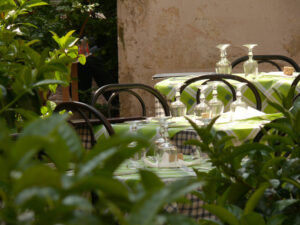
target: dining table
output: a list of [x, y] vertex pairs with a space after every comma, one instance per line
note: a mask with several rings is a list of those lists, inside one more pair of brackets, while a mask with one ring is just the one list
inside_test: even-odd
[[[173, 145], [175, 145], [179, 153], [182, 153], [184, 157], [184, 161], [187, 161], [194, 157], [198, 159], [197, 163], [185, 166], [166, 168], [162, 168], [150, 166], [140, 161], [140, 167], [132, 167], [125, 163], [116, 170], [115, 175], [117, 178], [125, 181], [130, 180], [139, 180], [140, 178], [138, 172], [139, 168], [147, 169], [157, 174], [160, 178], [166, 182], [170, 182], [177, 179], [184, 179], [195, 178], [196, 176], [194, 169], [204, 172], [209, 172], [212, 166], [205, 153], [201, 152], [201, 148], [191, 145], [186, 145], [185, 142], [192, 139], [199, 139], [197, 133], [185, 117], [177, 117], [168, 120], [168, 135]], [[227, 134], [234, 137], [231, 140], [232, 144], [236, 146], [253, 139], [260, 130], [264, 124], [282, 116], [281, 113], [266, 114], [249, 106], [245, 117], [237, 120], [232, 120], [230, 112], [223, 113], [213, 126], [213, 129], [217, 131], [223, 131]], [[210, 218], [214, 217], [201, 206], [205, 203], [197, 197], [189, 193], [186, 197], [190, 202], [188, 203], [173, 203], [166, 206], [165, 210], [174, 214], [174, 212], [190, 216], [196, 219], [203, 218]], [[150, 117], [145, 120], [137, 121], [137, 133], [144, 136], [151, 141], [149, 143], [155, 143], [155, 140], [160, 136], [160, 124], [158, 123], [159, 117]], [[132, 121], [127, 123], [117, 123], [112, 125], [117, 135], [132, 132]], [[101, 125], [94, 126], [95, 137], [100, 141], [109, 137], [105, 128]], [[191, 119], [197, 122], [197, 118], [192, 116], [186, 116]], [[202, 124], [198, 126], [206, 126]]]
[[[262, 111], [266, 113], [275, 113], [278, 111], [268, 103], [268, 100], [281, 104], [281, 100], [275, 92], [279, 92], [286, 95], [293, 81], [300, 73], [295, 72], [289, 76], [280, 71], [274, 72], [261, 72], [256, 76], [248, 75], [246, 78], [256, 86], [259, 92], [262, 102]], [[197, 72], [193, 73], [189, 72], [190, 73], [175, 73], [155, 74], [152, 79], [163, 79], [154, 85], [155, 89], [165, 96], [168, 101], [173, 101], [175, 97], [176, 87], [181, 86], [186, 80], [200, 75], [211, 74], [207, 72]], [[201, 84], [206, 81], [199, 81], [189, 85], [182, 93], [180, 99], [186, 105], [188, 114], [192, 114], [196, 103], [197, 89], [201, 88]], [[232, 101], [232, 94], [228, 87], [222, 82], [217, 83], [218, 98], [223, 102], [225, 111], [230, 110], [230, 104]], [[250, 106], [255, 107], [255, 96], [246, 85], [242, 90], [243, 100], [245, 102]], [[155, 105], [155, 115], [157, 116], [162, 115], [162, 111], [158, 102], [156, 100]], [[212, 98], [212, 88], [207, 88], [205, 94], [208, 101]], [[237, 85], [238, 81], [227, 80], [227, 81], [235, 87]], [[234, 74], [245, 78], [244, 73], [238, 73]], [[300, 93], [300, 85], [298, 85], [295, 90]]]

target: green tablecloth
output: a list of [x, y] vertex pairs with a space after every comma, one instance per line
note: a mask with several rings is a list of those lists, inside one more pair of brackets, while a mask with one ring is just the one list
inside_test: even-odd
[[[258, 77], [254, 81], [249, 75], [249, 78], [258, 89], [262, 100], [262, 111], [266, 113], [275, 113], [276, 109], [272, 108], [267, 102], [267, 98], [268, 99], [275, 102], [280, 103], [279, 99], [273, 89], [283, 93], [283, 94], [287, 94], [291, 84], [295, 78], [297, 74], [290, 76], [282, 75], [282, 72], [272, 72], [268, 73], [260, 73]], [[158, 90], [170, 100], [174, 99], [175, 93], [175, 89], [174, 84], [182, 84], [189, 78], [193, 77], [193, 75], [182, 77], [177, 77], [169, 78], [160, 82], [155, 85], [155, 88]], [[183, 93], [180, 99], [187, 105], [188, 113], [192, 113], [193, 109], [196, 104], [196, 95], [197, 89], [203, 81], [199, 82], [196, 82], [187, 87]], [[224, 83], [218, 81], [218, 98], [223, 101], [225, 106], [225, 110], [229, 110], [232, 95], [230, 91]], [[255, 98], [250, 89], [246, 87], [242, 90], [244, 100], [249, 106], [256, 107]], [[207, 89], [206, 95], [208, 100], [212, 97], [211, 93], [211, 89]], [[234, 87], [237, 82], [229, 80], [229, 81]], [[300, 91], [300, 86], [298, 86], [296, 90]], [[243, 75], [241, 74], [235, 74], [238, 75]]]
[[[221, 130], [226, 132], [227, 134], [235, 137], [232, 141], [234, 145], [238, 145], [250, 139], [254, 138], [259, 131], [262, 125], [272, 120], [281, 116], [280, 112], [275, 114], [266, 114], [262, 116], [258, 116], [246, 119], [229, 122], [223, 122], [221, 117], [219, 122], [218, 119], [213, 128], [217, 130]], [[190, 132], [194, 132], [191, 127], [187, 120], [183, 117], [176, 120], [176, 122], [169, 125], [169, 134], [171, 138], [177, 133], [187, 130]], [[151, 139], [155, 139], [159, 131], [159, 127], [158, 123], [143, 123], [138, 126], [138, 130], [137, 132]], [[126, 123], [120, 124], [114, 124], [112, 125], [117, 134], [125, 133], [130, 131], [130, 125]], [[95, 134], [96, 138], [100, 140], [108, 137], [106, 130], [102, 125], [95, 127]]]
[[[169, 181], [174, 180], [181, 178], [186, 178], [195, 177], [196, 175], [194, 171], [193, 172], [193, 168], [197, 169], [199, 171], [206, 172], [211, 169], [211, 164], [205, 159], [201, 159], [201, 162], [197, 165], [189, 167], [171, 168], [159, 168], [143, 167], [143, 169], [147, 169], [151, 171], [156, 173], [159, 177], [165, 181]], [[139, 180], [140, 178], [138, 172], [137, 174], [138, 168], [132, 168], [129, 163], [131, 163], [128, 161], [124, 163], [116, 170], [115, 175], [117, 177], [124, 180], [132, 179], [133, 180]], [[143, 165], [142, 162], [139, 162], [140, 165]], [[184, 160], [190, 160], [188, 159], [184, 158], [186, 159]]]

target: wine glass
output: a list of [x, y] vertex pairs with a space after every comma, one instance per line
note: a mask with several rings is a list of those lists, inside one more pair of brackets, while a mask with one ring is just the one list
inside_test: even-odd
[[237, 120], [239, 119], [243, 119], [244, 117], [247, 113], [248, 106], [242, 99], [242, 88], [247, 84], [245, 83], [239, 83], [237, 86], [237, 91], [236, 95], [237, 97], [236, 101], [232, 102], [230, 106], [231, 114], [231, 121]]
[[232, 70], [232, 67], [230, 61], [226, 58], [227, 54], [226, 49], [231, 45], [229, 44], [220, 44], [216, 46], [219, 50], [220, 48], [220, 55], [221, 59], [216, 63], [216, 73], [223, 74], [231, 74]]
[[199, 87], [200, 93], [200, 95], [199, 104], [196, 105], [194, 109], [194, 116], [195, 114], [197, 124], [200, 125], [207, 124], [210, 114], [210, 108], [208, 104], [206, 103], [205, 92], [208, 87], [208, 85], [202, 85]]
[[210, 108], [210, 118], [213, 118], [223, 113], [224, 109], [224, 105], [217, 97], [218, 94], [217, 89], [217, 82], [213, 82], [213, 91], [212, 93], [213, 97], [208, 103], [208, 104]]
[[184, 116], [186, 115], [186, 111], [187, 109], [185, 105], [180, 99], [180, 85], [177, 85], [175, 91], [176, 89], [175, 96], [175, 101], [171, 103], [171, 113], [172, 117], [177, 117]]
[[254, 80], [258, 74], [258, 65], [257, 61], [253, 59], [253, 48], [258, 45], [256, 44], [245, 44], [247, 45], [243, 45], [243, 46], [248, 48], [248, 53], [249, 59], [246, 61], [245, 61], [243, 65], [245, 76], [246, 78], [249, 75], [253, 75]]
[[[141, 159], [145, 157], [145, 152], [143, 149], [142, 151], [135, 154], [129, 161], [129, 167], [135, 168], [139, 168], [144, 167], [139, 163], [140, 159]], [[138, 129], [138, 125], [139, 121], [128, 121], [129, 125], [129, 129], [130, 133], [135, 134], [137, 134]], [[137, 142], [136, 141], [132, 141], [134, 142], [129, 143], [128, 147], [133, 149], [137, 146]]]
[[163, 138], [163, 142], [158, 145], [157, 148], [157, 166], [160, 167], [177, 167], [178, 165], [177, 153], [177, 149], [171, 142], [168, 132], [168, 121], [166, 120], [161, 120], [162, 132]]

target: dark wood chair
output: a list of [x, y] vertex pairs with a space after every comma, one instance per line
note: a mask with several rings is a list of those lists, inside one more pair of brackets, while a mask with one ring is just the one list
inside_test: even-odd
[[[300, 73], [293, 81], [291, 85], [291, 87], [294, 87], [296, 89], [297, 85], [298, 86], [300, 79]], [[300, 93], [297, 94], [297, 93], [295, 89], [294, 96], [294, 102], [299, 96], [300, 98]]]
[[[294, 68], [296, 72], [300, 72], [300, 68], [298, 64], [292, 59], [286, 56], [280, 55], [255, 55], [254, 54], [253, 59], [257, 60], [259, 64], [263, 63], [267, 63], [272, 65], [277, 68], [278, 71], [282, 71], [281, 67], [280, 66], [276, 61], [283, 61], [286, 63], [287, 63]], [[232, 62], [232, 68], [234, 68], [241, 63], [247, 60], [248, 60], [248, 56], [244, 56], [237, 59]]]
[[68, 121], [75, 129], [79, 135], [82, 141], [83, 145], [86, 149], [90, 149], [94, 146], [96, 142], [96, 138], [95, 136], [93, 127], [94, 125], [103, 124], [107, 131], [110, 136], [115, 133], [110, 123], [102, 113], [97, 110], [93, 107], [85, 103], [74, 101], [70, 102], [64, 102], [57, 105], [54, 112], [59, 112], [63, 110], [70, 111], [72, 112]]
[[[180, 93], [182, 93], [186, 87], [195, 82], [199, 81], [204, 80], [203, 84], [206, 84], [207, 82], [218, 81], [225, 83], [229, 88], [231, 90], [232, 94], [233, 101], [237, 100], [236, 99], [236, 92], [234, 88], [227, 80], [235, 80], [244, 83], [248, 84], [247, 85], [253, 93], [255, 97], [256, 101], [256, 109], [261, 110], [262, 106], [261, 98], [257, 89], [255, 85], [249, 81], [242, 77], [234, 75], [228, 74], [210, 74], [206, 75], [203, 75], [186, 80], [182, 86], [180, 88]], [[197, 99], [199, 98], [199, 94], [200, 92], [198, 89], [197, 94]]]
[[149, 93], [159, 101], [163, 108], [165, 116], [170, 116], [170, 112], [169, 107], [166, 100], [164, 96], [160, 94], [157, 90], [147, 85], [138, 83], [129, 83], [127, 84], [111, 84], [105, 85], [101, 87], [97, 90], [96, 91], [92, 98], [91, 105], [95, 107], [97, 102], [98, 98], [106, 93], [110, 93], [110, 96], [107, 101], [107, 111], [108, 117], [111, 117], [112, 102], [120, 93], [124, 92], [129, 93], [129, 94], [134, 96], [139, 102], [142, 108], [142, 116], [140, 117], [114, 118], [116, 119], [111, 118], [110, 121], [111, 123], [115, 122], [119, 122], [136, 119], [142, 119], [146, 117], [146, 103], [144, 102], [142, 97], [136, 91], [136, 90], [145, 91]]

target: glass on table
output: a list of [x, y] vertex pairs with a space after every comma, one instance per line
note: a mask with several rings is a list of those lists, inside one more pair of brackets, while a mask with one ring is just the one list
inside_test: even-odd
[[248, 109], [248, 105], [242, 100], [242, 88], [247, 84], [245, 83], [239, 83], [237, 86], [237, 90], [236, 94], [237, 98], [234, 102], [232, 102], [230, 106], [231, 116], [231, 121], [242, 119], [244, 118], [246, 114]]
[[245, 61], [243, 65], [245, 76], [246, 78], [248, 75], [252, 75], [254, 80], [255, 79], [256, 79], [258, 75], [258, 65], [257, 61], [253, 59], [253, 48], [258, 45], [256, 44], [245, 44], [247, 45], [243, 45], [243, 46], [248, 48], [248, 55], [249, 59], [246, 61]]
[[163, 142], [158, 144], [157, 149], [157, 166], [160, 167], [176, 167], [178, 166], [177, 149], [171, 142], [168, 132], [168, 121], [163, 119], [161, 124], [162, 128]]
[[175, 101], [171, 103], [171, 113], [172, 117], [176, 117], [185, 116], [186, 114], [187, 109], [185, 105], [180, 99], [180, 86], [178, 85], [176, 86], [175, 97]]
[[209, 120], [210, 113], [210, 109], [209, 105], [206, 102], [205, 91], [207, 90], [208, 86], [209, 85], [202, 85], [197, 88], [200, 90], [200, 95], [199, 104], [196, 105], [194, 109], [194, 115], [196, 118], [196, 123], [199, 125], [207, 124]]
[[212, 95], [213, 95], [212, 99], [208, 102], [208, 104], [210, 108], [210, 118], [213, 118], [220, 115], [224, 110], [224, 105], [217, 97], [218, 94], [217, 89], [217, 82], [213, 82], [213, 90]]
[[216, 73], [223, 74], [231, 74], [232, 72], [232, 66], [230, 62], [227, 58], [227, 54], [226, 49], [231, 45], [229, 44], [220, 44], [216, 46], [219, 50], [220, 48], [220, 55], [221, 59], [216, 63]]
[[[146, 151], [144, 149], [139, 152], [137, 152], [130, 160], [129, 158], [129, 163], [128, 167], [135, 168], [142, 168], [143, 166], [140, 161], [145, 157], [146, 153]], [[137, 134], [138, 129], [139, 121], [130, 121], [126, 122], [129, 123], [129, 127], [130, 133], [135, 134]], [[138, 142], [134, 141], [127, 146], [132, 150], [137, 147], [137, 143]]]

